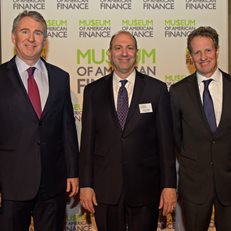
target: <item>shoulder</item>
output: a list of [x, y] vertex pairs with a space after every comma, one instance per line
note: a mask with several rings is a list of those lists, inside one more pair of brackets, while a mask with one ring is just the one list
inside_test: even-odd
[[0, 65], [0, 70], [2, 71], [6, 69], [15, 68], [16, 68], [15, 57], [14, 57], [10, 60], [5, 62]]
[[8, 66], [8, 63], [10, 62], [6, 62], [0, 65], [0, 70], [1, 72], [6, 70]]
[[48, 73], [55, 73], [57, 74], [69, 76], [69, 73], [60, 67], [53, 64], [49, 63], [44, 60], [42, 60], [44, 63], [47, 69]]
[[167, 89], [167, 87], [166, 83], [160, 80], [155, 77], [150, 76], [137, 71], [136, 75], [136, 79], [137, 83], [144, 83], [146, 88], [151, 89]]
[[228, 79], [229, 80], [231, 80], [231, 75], [221, 70], [220, 70], [223, 76], [224, 77]]
[[194, 84], [196, 80], [196, 73], [194, 73], [192, 74], [188, 76], [187, 76], [178, 82], [171, 85], [170, 90], [170, 91], [172, 90], [184, 88], [189, 84]]
[[107, 84], [111, 84], [110, 83], [112, 84], [112, 75], [111, 73], [107, 75], [99, 78], [100, 79], [95, 80], [92, 82], [86, 85], [85, 90], [90, 91], [95, 89], [97, 90], [99, 88], [103, 88], [101, 87]]
[[11, 75], [18, 75], [17, 67], [15, 61], [15, 59], [13, 58], [10, 60], [5, 62], [0, 65], [0, 77], [1, 81], [3, 80], [7, 80], [10, 74]]

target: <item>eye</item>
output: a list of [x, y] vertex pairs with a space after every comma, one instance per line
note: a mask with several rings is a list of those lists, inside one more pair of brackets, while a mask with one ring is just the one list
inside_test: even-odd
[[24, 29], [20, 31], [22, 34], [26, 35], [30, 32], [28, 30]]
[[191, 53], [194, 55], [199, 55], [200, 53], [200, 51], [195, 51]]
[[132, 46], [129, 46], [128, 49], [130, 50], [134, 50], [136, 49]]
[[116, 46], [115, 45], [114, 50], [120, 50], [122, 48], [120, 46]]
[[39, 36], [43, 36], [43, 32], [41, 31], [36, 31], [35, 30], [34, 35]]

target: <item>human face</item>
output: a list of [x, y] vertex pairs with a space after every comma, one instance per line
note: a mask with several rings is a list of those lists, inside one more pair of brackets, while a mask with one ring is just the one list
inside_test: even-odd
[[115, 72], [119, 77], [124, 79], [127, 78], [134, 69], [136, 64], [137, 50], [136, 48], [134, 39], [129, 34], [123, 33], [119, 33], [121, 34], [116, 35], [112, 42], [112, 46], [110, 50], [109, 51], [109, 58], [111, 62]]
[[208, 37], [197, 36], [192, 39], [191, 44], [192, 51], [190, 55], [193, 62], [197, 71], [202, 75], [206, 77], [210, 77], [214, 73], [217, 68], [217, 62], [219, 50], [215, 48], [214, 43], [212, 39]]
[[32, 65], [36, 63], [40, 57], [43, 49], [45, 45], [45, 41], [44, 30], [42, 23], [39, 22], [30, 17], [25, 17], [20, 20], [20, 21], [14, 33], [12, 33], [12, 41], [15, 46], [16, 51], [16, 55], [29, 65]]

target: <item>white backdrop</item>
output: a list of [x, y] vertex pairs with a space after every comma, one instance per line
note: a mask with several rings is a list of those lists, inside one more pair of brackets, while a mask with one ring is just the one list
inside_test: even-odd
[[[182, 0], [1, 0], [1, 45], [2, 63], [8, 60], [14, 55], [14, 50], [11, 41], [11, 32], [12, 22], [16, 15], [24, 10], [35, 10], [40, 12], [44, 16], [47, 21], [48, 27], [48, 41], [47, 46], [44, 52], [44, 57], [50, 62], [61, 67], [69, 72], [71, 76], [71, 86], [73, 105], [75, 110], [76, 122], [79, 135], [81, 128], [82, 95], [84, 87], [86, 84], [108, 73], [109, 69], [108, 62], [107, 53], [110, 37], [119, 30], [128, 30], [136, 36], [140, 50], [139, 57], [138, 70], [162, 80], [169, 86], [173, 83], [178, 81], [193, 71], [186, 49], [186, 39], [188, 34], [194, 29], [203, 25], [208, 25], [214, 27], [220, 35], [220, 48], [219, 64], [220, 68], [227, 72], [228, 70], [228, 0]], [[76, 224], [78, 224], [78, 230], [94, 230], [94, 228], [86, 224], [85, 217], [80, 215], [80, 209], [78, 205], [72, 208], [68, 204], [68, 209], [67, 230], [77, 230]], [[168, 217], [166, 230], [172, 230], [173, 226], [177, 230], [183, 231], [180, 221], [178, 211], [176, 223], [172, 221], [172, 217]]]

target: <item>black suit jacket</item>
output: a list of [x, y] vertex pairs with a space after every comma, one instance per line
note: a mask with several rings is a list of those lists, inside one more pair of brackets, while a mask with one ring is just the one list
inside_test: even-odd
[[[166, 187], [175, 187], [176, 174], [175, 173], [175, 160], [173, 152], [172, 137], [172, 130], [170, 104], [168, 92], [165, 84], [158, 80], [137, 72], [132, 100], [124, 130], [122, 131], [119, 124], [115, 107], [114, 102], [112, 80], [112, 74], [106, 76], [86, 86], [84, 94], [80, 159], [80, 187], [92, 187], [96, 193], [97, 201], [102, 203], [111, 204], [117, 203], [122, 192], [124, 192], [127, 203], [134, 205], [143, 205], [155, 202], [159, 200], [161, 188]], [[140, 113], [139, 105], [151, 103], [153, 112], [147, 113]]]
[[5, 63], [0, 66], [0, 183], [2, 194], [4, 199], [13, 200], [28, 200], [34, 197], [38, 191], [42, 179], [44, 190], [48, 196], [52, 196], [60, 192], [64, 192], [66, 188], [66, 177], [78, 177], [78, 165], [77, 160], [78, 152], [78, 148], [74, 116], [70, 97], [69, 74], [57, 67], [49, 64], [44, 61], [48, 71], [49, 87], [49, 93], [48, 98], [40, 119], [37, 117], [20, 77], [15, 62], [15, 57], [13, 59]]
[[220, 201], [225, 205], [231, 205], [231, 117], [231, 76], [223, 72], [223, 99], [221, 119], [216, 132], [214, 135], [211, 133], [203, 108], [199, 92], [196, 73], [193, 74], [179, 82], [173, 85], [170, 89], [173, 113], [174, 125], [174, 130], [179, 156], [179, 162], [180, 166], [179, 171], [179, 191], [181, 196], [185, 199], [201, 205], [206, 202], [211, 194], [215, 191]]

